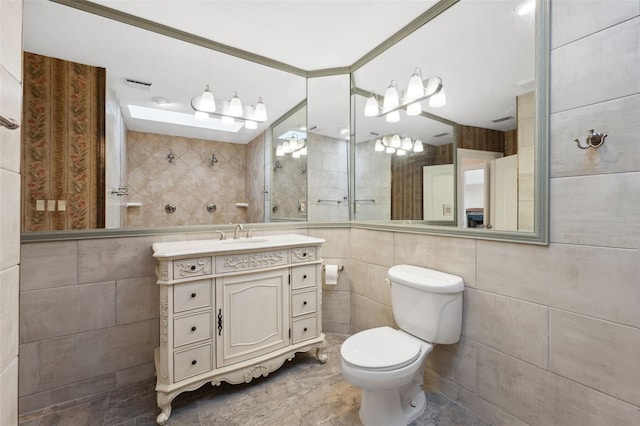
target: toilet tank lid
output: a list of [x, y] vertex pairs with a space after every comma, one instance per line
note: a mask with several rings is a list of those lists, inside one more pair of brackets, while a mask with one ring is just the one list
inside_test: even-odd
[[455, 293], [464, 291], [464, 282], [462, 278], [458, 276], [434, 270], [411, 265], [397, 265], [390, 268], [388, 272], [388, 276], [391, 282], [399, 283], [419, 289], [436, 293]]

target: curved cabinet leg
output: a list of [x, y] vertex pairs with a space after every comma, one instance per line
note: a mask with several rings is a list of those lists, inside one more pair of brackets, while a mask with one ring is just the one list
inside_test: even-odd
[[319, 362], [324, 363], [328, 360], [328, 356], [326, 352], [326, 342], [324, 339], [316, 349], [316, 358], [317, 358]]
[[172, 399], [170, 395], [163, 392], [157, 392], [157, 406], [161, 409], [161, 413], [158, 415], [156, 420], [159, 425], [164, 425], [167, 421], [171, 413], [171, 401]]

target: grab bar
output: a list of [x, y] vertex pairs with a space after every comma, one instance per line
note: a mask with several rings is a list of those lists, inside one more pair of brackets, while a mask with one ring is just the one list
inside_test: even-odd
[[356, 199], [355, 201], [356, 203], [361, 202], [368, 202], [375, 203], [375, 199]]
[[2, 114], [0, 114], [0, 125], [5, 127], [9, 129], [10, 130], [14, 130], [19, 128], [20, 126], [17, 122], [16, 120], [7, 117]]

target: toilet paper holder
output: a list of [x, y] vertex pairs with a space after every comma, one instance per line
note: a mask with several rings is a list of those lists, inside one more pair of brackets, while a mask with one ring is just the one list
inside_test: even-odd
[[[340, 272], [344, 270], [344, 265], [341, 265], [339, 264], [337, 269], [339, 273]], [[326, 270], [326, 265], [323, 265], [323, 271]]]

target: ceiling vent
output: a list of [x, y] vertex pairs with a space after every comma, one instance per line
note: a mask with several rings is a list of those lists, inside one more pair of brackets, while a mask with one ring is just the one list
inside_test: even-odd
[[498, 123], [510, 120], [514, 118], [515, 117], [509, 116], [505, 116], [507, 117], [504, 117], [492, 120], [491, 122], [494, 123]]
[[126, 85], [127, 85], [134, 88], [144, 90], [150, 90], [152, 83], [146, 82], [141, 81], [128, 78], [125, 78]]
[[441, 137], [448, 135], [448, 133], [446, 132], [444, 133], [437, 134], [432, 137], [436, 138]]

